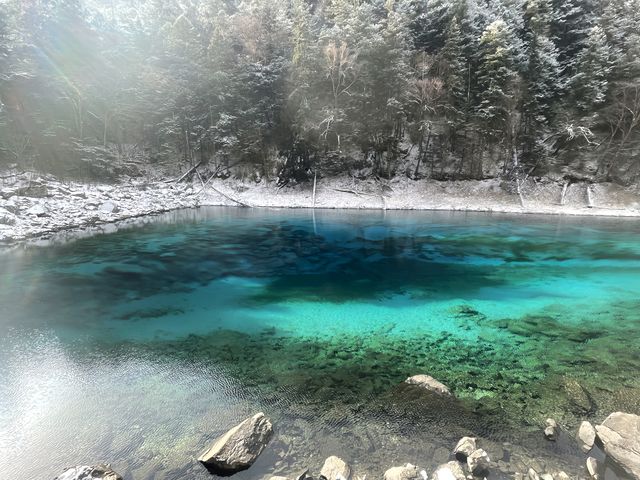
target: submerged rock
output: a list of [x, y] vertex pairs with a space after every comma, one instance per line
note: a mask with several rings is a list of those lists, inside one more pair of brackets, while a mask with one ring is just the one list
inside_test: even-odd
[[586, 389], [577, 381], [571, 378], [565, 378], [564, 383], [564, 389], [568, 399], [577, 412], [581, 415], [594, 412], [596, 409], [595, 403]]
[[596, 431], [592, 424], [587, 421], [583, 421], [580, 426], [577, 433], [577, 440], [582, 451], [587, 453], [593, 448], [595, 440], [596, 435]]
[[434, 480], [466, 480], [465, 474], [462, 468], [459, 463], [454, 461], [451, 461], [447, 463], [439, 466], [435, 471], [433, 476]]
[[544, 431], [544, 435], [547, 440], [554, 441], [557, 439], [558, 433], [558, 426], [556, 420], [549, 418], [545, 421], [546, 425]]
[[405, 383], [418, 386], [432, 392], [442, 395], [450, 396], [452, 395], [448, 387], [432, 377], [425, 374], [421, 374], [410, 377], [405, 380]]
[[348, 464], [338, 457], [336, 456], [330, 456], [325, 461], [320, 473], [320, 478], [326, 480], [349, 480], [351, 474], [351, 470]]
[[640, 416], [621, 412], [615, 412], [608, 416], [602, 424], [596, 427], [597, 436], [602, 443], [606, 454], [611, 461], [634, 479], [640, 480]]
[[423, 477], [417, 467], [409, 463], [405, 464], [407, 465], [397, 467], [393, 467], [387, 470], [384, 475], [384, 480], [423, 480]]
[[197, 459], [208, 468], [217, 473], [228, 474], [247, 469], [252, 465], [265, 448], [272, 436], [273, 432], [271, 421], [261, 412], [244, 421], [217, 439], [211, 447]]
[[454, 449], [453, 453], [458, 461], [465, 462], [468, 456], [476, 450], [477, 450], [476, 441], [475, 437], [462, 437], [459, 441]]
[[114, 471], [107, 465], [98, 465], [94, 466], [77, 466], [66, 469], [61, 475], [57, 476], [54, 480], [123, 480], [123, 477]]
[[482, 449], [478, 449], [473, 452], [467, 457], [467, 464], [470, 472], [475, 476], [487, 476], [490, 466], [490, 459], [486, 451]]

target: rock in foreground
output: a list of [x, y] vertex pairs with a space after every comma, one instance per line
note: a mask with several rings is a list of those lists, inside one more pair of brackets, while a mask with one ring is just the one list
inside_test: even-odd
[[209, 469], [216, 473], [228, 475], [249, 468], [265, 448], [272, 436], [273, 430], [270, 420], [261, 412], [244, 421], [217, 439], [209, 449], [197, 459]]
[[447, 463], [439, 466], [436, 470], [433, 475], [433, 480], [466, 480], [465, 474], [460, 464], [454, 461], [451, 461]]
[[384, 480], [423, 480], [426, 476], [426, 472], [424, 476], [420, 473], [417, 467], [409, 463], [408, 462], [405, 466], [394, 467], [387, 470], [384, 475]]
[[338, 457], [336, 456], [330, 456], [325, 461], [320, 473], [320, 478], [326, 480], [348, 480], [351, 475], [351, 470], [348, 464]]
[[580, 426], [577, 435], [577, 439], [580, 447], [583, 452], [587, 453], [593, 448], [595, 440], [596, 434], [595, 429], [591, 423], [587, 421], [583, 421]]
[[457, 460], [462, 462], [466, 462], [467, 457], [477, 450], [476, 439], [472, 437], [463, 437], [457, 444], [453, 452]]
[[450, 396], [452, 395], [448, 387], [437, 380], [430, 376], [425, 374], [421, 374], [410, 377], [405, 380], [405, 383], [418, 386], [432, 392], [442, 395]]
[[554, 441], [558, 438], [558, 427], [557, 423], [553, 418], [547, 418], [545, 424], [544, 435], [547, 440]]
[[611, 461], [634, 479], [640, 480], [640, 416], [620, 412], [616, 412], [609, 415], [602, 425], [596, 426], [597, 435], [604, 447], [605, 452]]
[[488, 474], [491, 462], [489, 457], [486, 451], [482, 449], [476, 450], [467, 457], [467, 464], [470, 472], [475, 476], [484, 476]]
[[123, 477], [114, 471], [107, 465], [98, 465], [94, 466], [77, 466], [69, 468], [60, 475], [53, 480], [123, 480]]
[[598, 462], [595, 458], [591, 457], [588, 457], [586, 461], [586, 467], [587, 471], [592, 479], [594, 480], [598, 480], [599, 476], [598, 472], [599, 470], [599, 466]]

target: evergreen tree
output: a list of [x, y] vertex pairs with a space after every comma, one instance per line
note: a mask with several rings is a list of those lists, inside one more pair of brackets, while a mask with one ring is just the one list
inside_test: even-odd
[[612, 70], [611, 53], [606, 37], [602, 28], [596, 26], [591, 29], [587, 38], [586, 45], [578, 57], [576, 63], [576, 73], [570, 80], [573, 104], [581, 114], [591, 114], [605, 102], [609, 84], [609, 76]]
[[451, 0], [428, 0], [414, 2], [414, 18], [410, 25], [413, 35], [415, 46], [417, 50], [424, 50], [430, 53], [435, 53], [443, 47], [445, 41], [447, 28], [454, 14], [454, 7]]
[[478, 118], [489, 134], [496, 136], [505, 131], [514, 97], [517, 73], [514, 67], [514, 57], [511, 48], [511, 33], [503, 20], [496, 20], [486, 28], [482, 35], [480, 43], [481, 49], [481, 55], [478, 73], [478, 91], [476, 113]]
[[453, 17], [450, 22], [447, 33], [444, 45], [440, 53], [442, 61], [441, 70], [441, 75], [446, 86], [448, 103], [450, 108], [450, 113], [456, 118], [461, 117], [464, 112], [467, 103], [468, 63], [464, 57], [463, 50], [462, 37], [457, 18]]
[[464, 56], [463, 38], [459, 27], [457, 18], [453, 17], [447, 30], [447, 35], [443, 48], [440, 53], [441, 57], [441, 77], [447, 93], [444, 109], [444, 114], [449, 130], [449, 140], [452, 152], [456, 148], [459, 131], [466, 123], [469, 112], [471, 66]]
[[589, 33], [596, 22], [597, 4], [596, 0], [552, 0], [553, 11], [550, 36], [558, 48], [558, 59], [563, 77], [568, 80], [575, 72], [575, 66], [578, 56], [586, 46]]
[[614, 180], [640, 177], [640, 0], [204, 0], [110, 0], [106, 2], [83, 0], [5, 0], [0, 3], [0, 157], [7, 163], [73, 175], [117, 174], [116, 166], [135, 158], [181, 169], [198, 162], [228, 176], [232, 164], [236, 173], [304, 180], [312, 173], [342, 173], [358, 163], [379, 175], [392, 176], [404, 161], [407, 174], [419, 176], [421, 164], [429, 166], [431, 175], [450, 176], [479, 176], [512, 166], [528, 173], [533, 165], [574, 170], [576, 175], [588, 174], [583, 158], [602, 157], [599, 173]]
[[541, 160], [545, 155], [543, 140], [547, 135], [553, 119], [555, 101], [558, 94], [558, 85], [560, 77], [560, 70], [557, 58], [557, 51], [549, 36], [552, 11], [549, 0], [527, 0], [524, 18], [525, 28], [524, 36], [526, 44], [527, 60], [526, 69], [524, 73], [524, 87], [522, 95], [522, 103], [523, 129], [522, 136], [524, 160], [531, 163]]

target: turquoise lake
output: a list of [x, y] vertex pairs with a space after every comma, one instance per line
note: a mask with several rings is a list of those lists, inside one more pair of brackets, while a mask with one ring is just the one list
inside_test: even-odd
[[[387, 467], [411, 462], [430, 472], [445, 460], [461, 435], [478, 436], [494, 461], [503, 463], [495, 477], [530, 466], [579, 474], [585, 458], [571, 439], [581, 420], [601, 421], [614, 410], [640, 413], [640, 222], [634, 219], [578, 218], [434, 212], [327, 211], [207, 208], [170, 213], [107, 233], [72, 240], [34, 243], [0, 252], [0, 478], [15, 480], [51, 479], [67, 466], [108, 462], [129, 480], [212, 478], [194, 459], [214, 438], [256, 411], [264, 411], [274, 422], [276, 435], [254, 467], [233, 477], [246, 480], [278, 474], [293, 476], [307, 466], [316, 475], [326, 457], [336, 453], [354, 466], [357, 477], [380, 478]], [[418, 373], [428, 373], [449, 386], [456, 399], [450, 402], [403, 384], [403, 380]], [[556, 443], [543, 439], [542, 430], [546, 417], [554, 417], [565, 432]]]

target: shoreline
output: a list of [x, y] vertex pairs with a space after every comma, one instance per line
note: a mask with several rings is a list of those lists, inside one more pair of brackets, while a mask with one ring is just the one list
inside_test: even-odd
[[230, 206], [255, 208], [399, 211], [440, 211], [583, 217], [640, 218], [640, 190], [636, 187], [625, 188], [614, 184], [573, 184], [564, 190], [564, 204], [559, 204], [563, 188], [558, 182], [530, 182], [522, 187], [524, 208], [516, 194], [507, 192], [499, 180], [453, 181], [413, 180], [398, 178], [385, 183], [347, 178], [331, 178], [318, 181], [314, 195], [313, 184], [278, 187], [272, 182], [251, 183], [234, 180], [215, 180], [204, 187], [195, 183], [175, 183], [136, 181], [114, 185], [87, 184], [58, 181], [50, 177], [28, 178], [18, 175], [12, 185], [0, 185], [0, 245], [9, 246], [30, 240], [46, 239], [59, 234], [108, 232], [120, 224], [177, 210], [213, 206]]

